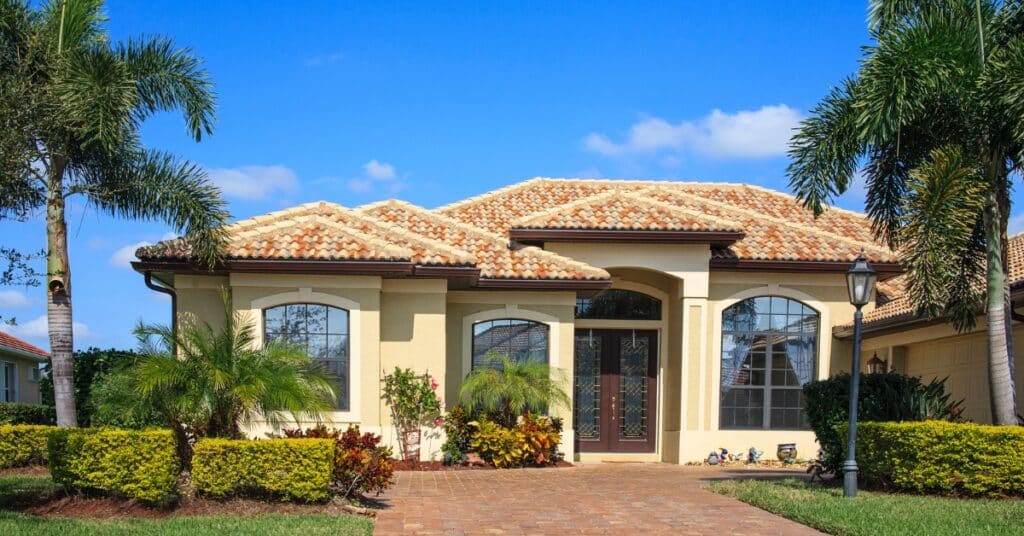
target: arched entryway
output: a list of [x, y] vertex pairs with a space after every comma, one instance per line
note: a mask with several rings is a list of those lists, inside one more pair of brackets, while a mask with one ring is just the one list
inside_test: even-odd
[[620, 282], [617, 286], [593, 297], [577, 300], [574, 348], [574, 427], [578, 452], [637, 453], [653, 453], [657, 450], [658, 422], [659, 353], [663, 323], [667, 314], [665, 295], [656, 288]]

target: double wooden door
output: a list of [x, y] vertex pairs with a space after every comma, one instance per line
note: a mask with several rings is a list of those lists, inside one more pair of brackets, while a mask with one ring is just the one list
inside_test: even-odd
[[655, 452], [658, 330], [577, 329], [575, 333], [574, 380], [574, 425], [578, 451], [585, 452]]

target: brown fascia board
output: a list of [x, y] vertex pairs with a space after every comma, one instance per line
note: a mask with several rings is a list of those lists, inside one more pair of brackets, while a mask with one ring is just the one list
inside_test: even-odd
[[525, 244], [534, 245], [549, 241], [584, 242], [632, 242], [655, 243], [707, 243], [720, 247], [729, 245], [746, 236], [744, 232], [722, 231], [647, 230], [615, 229], [550, 229], [528, 228], [511, 228], [508, 233], [510, 239]]
[[481, 278], [477, 283], [477, 288], [494, 289], [523, 290], [571, 290], [583, 293], [599, 292], [611, 288], [612, 280], [540, 279], [517, 279], [495, 278]]
[[363, 274], [386, 275], [411, 275], [414, 270], [414, 264], [406, 261], [315, 261], [293, 260], [249, 260], [236, 259], [225, 261], [210, 269], [206, 269], [185, 261], [134, 261], [131, 266], [137, 271], [143, 272], [148, 270], [203, 274], [251, 273], [282, 272], [316, 274]]
[[[833, 261], [804, 261], [782, 260], [759, 260], [712, 258], [709, 263], [709, 268], [727, 271], [769, 271], [802, 273], [813, 272], [840, 272], [844, 273], [851, 267], [851, 262]], [[899, 274], [903, 272], [903, 267], [898, 263], [880, 263], [870, 263], [878, 274], [880, 279], [884, 280]]]

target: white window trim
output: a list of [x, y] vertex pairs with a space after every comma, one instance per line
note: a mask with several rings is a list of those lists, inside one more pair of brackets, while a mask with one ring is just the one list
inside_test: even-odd
[[560, 366], [559, 351], [560, 342], [559, 333], [560, 320], [556, 317], [527, 309], [520, 309], [517, 304], [508, 304], [503, 308], [484, 311], [465, 316], [463, 320], [463, 378], [472, 371], [472, 356], [473, 326], [477, 323], [491, 320], [512, 319], [519, 319], [532, 321], [544, 324], [548, 327], [548, 363], [552, 370]]
[[308, 288], [301, 288], [296, 291], [280, 293], [252, 300], [250, 304], [250, 313], [258, 323], [254, 343], [261, 347], [264, 343], [263, 309], [294, 303], [316, 303], [346, 309], [349, 314], [349, 411], [331, 411], [330, 418], [335, 422], [359, 423], [361, 416], [362, 383], [361, 366], [362, 357], [361, 350], [361, 308], [358, 302], [337, 295], [315, 292]]
[[[708, 425], [711, 431], [719, 431], [721, 418], [720, 410], [721, 386], [722, 317], [725, 309], [745, 299], [762, 296], [777, 296], [797, 300], [816, 310], [819, 316], [818, 331], [818, 352], [816, 366], [816, 379], [823, 379], [827, 377], [828, 365], [827, 359], [831, 354], [831, 333], [825, 336], [826, 330], [831, 328], [829, 309], [827, 304], [801, 291], [773, 284], [740, 291], [714, 304], [712, 311], [713, 327], [711, 381], [712, 392], [711, 401], [711, 421]], [[761, 429], [727, 429], [733, 431], [773, 433], [781, 431], [791, 432], [791, 430]]]

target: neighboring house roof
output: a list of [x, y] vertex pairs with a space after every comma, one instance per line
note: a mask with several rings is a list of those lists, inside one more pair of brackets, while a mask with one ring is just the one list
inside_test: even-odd
[[[905, 274], [878, 284], [876, 289], [878, 306], [863, 315], [862, 328], [866, 335], [871, 334], [878, 335], [905, 328], [911, 325], [935, 323], [944, 321], [944, 318], [929, 318], [918, 316], [907, 292], [909, 281], [909, 275]], [[1008, 238], [1007, 251], [1008, 282], [1012, 295], [1024, 290], [1024, 232]], [[852, 337], [853, 323], [834, 327], [833, 334], [840, 338]]]
[[39, 361], [44, 361], [51, 356], [48, 352], [38, 347], [18, 338], [4, 332], [0, 332], [0, 353], [10, 353], [22, 357]]
[[[463, 277], [475, 286], [597, 289], [608, 288], [611, 278], [607, 271], [534, 246], [553, 240], [587, 241], [686, 242], [708, 243], [712, 249], [712, 269], [760, 269], [841, 272], [864, 249], [883, 276], [900, 272], [895, 254], [874, 241], [869, 222], [863, 215], [832, 208], [817, 218], [791, 196], [758, 187], [737, 184], [537, 178], [433, 210], [394, 200], [349, 209], [323, 200], [227, 225], [228, 252], [220, 271], [372, 272], [399, 275]], [[188, 243], [181, 238], [138, 249], [137, 270], [187, 270], [194, 263]]]

